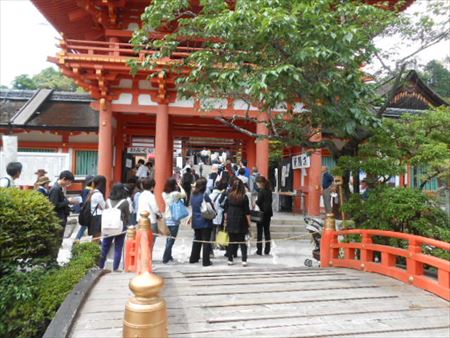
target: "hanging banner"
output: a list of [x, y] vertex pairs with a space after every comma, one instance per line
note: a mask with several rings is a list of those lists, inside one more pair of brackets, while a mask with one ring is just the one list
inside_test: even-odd
[[310, 166], [310, 156], [306, 153], [302, 153], [304, 154], [297, 155], [292, 157], [292, 168], [295, 169], [300, 169], [309, 168]]

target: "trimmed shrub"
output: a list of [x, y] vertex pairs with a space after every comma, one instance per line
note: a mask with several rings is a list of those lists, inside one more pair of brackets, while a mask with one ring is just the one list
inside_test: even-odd
[[0, 273], [4, 274], [7, 267], [11, 265], [32, 266], [43, 263], [46, 264], [56, 260], [61, 240], [61, 233], [62, 229], [54, 212], [53, 204], [43, 195], [35, 191], [24, 191], [17, 189], [10, 189], [0, 188], [0, 257], [2, 257], [0, 264]]
[[[355, 222], [357, 228], [388, 230], [413, 234], [448, 242], [450, 241], [450, 229], [448, 217], [439, 207], [434, 199], [417, 189], [407, 188], [395, 188], [382, 186], [370, 191], [367, 201], [362, 200], [358, 194], [353, 194], [350, 198], [348, 202], [344, 204], [342, 208], [344, 212], [348, 213]], [[375, 242], [382, 244], [387, 244], [400, 247], [407, 247], [406, 242], [401, 240], [393, 239], [387, 241], [383, 238], [379, 239], [375, 238]], [[430, 253], [448, 259], [450, 254], [434, 248]]]
[[96, 266], [100, 255], [100, 249], [98, 244], [90, 243], [75, 245], [72, 260], [64, 267], [45, 270], [42, 266], [29, 271], [15, 271], [0, 280], [0, 311], [2, 317], [0, 321], [0, 337], [41, 337], [61, 304], [67, 296], [92, 267]]

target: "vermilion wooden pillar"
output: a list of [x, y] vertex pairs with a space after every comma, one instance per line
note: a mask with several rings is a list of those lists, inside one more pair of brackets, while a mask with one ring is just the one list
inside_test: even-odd
[[[167, 159], [168, 163], [167, 170], [167, 174], [166, 176], [167, 178], [172, 176], [173, 174], [173, 159], [174, 145], [174, 141], [173, 134], [171, 128], [169, 128], [168, 137], [168, 157]], [[169, 118], [169, 125], [170, 123], [170, 116]]]
[[[307, 204], [307, 211], [310, 216], [320, 216], [320, 210], [321, 184], [321, 178], [322, 154], [321, 149], [312, 150], [310, 167], [308, 171], [308, 196], [306, 206]], [[310, 140], [313, 142], [320, 142], [322, 138], [321, 131], [312, 136]]]
[[256, 145], [254, 139], [248, 139], [246, 142], [246, 153], [247, 167], [251, 169], [250, 170], [252, 170], [252, 168], [256, 166]]
[[155, 141], [155, 179], [156, 183], [155, 192], [155, 196], [161, 209], [164, 210], [164, 202], [162, 196], [164, 185], [168, 177], [170, 148], [169, 145], [169, 125], [168, 104], [159, 104], [157, 108], [156, 122]]
[[122, 178], [122, 174], [123, 154], [124, 147], [123, 136], [123, 122], [120, 117], [118, 117], [117, 122], [117, 126], [115, 135], [115, 139], [116, 153], [114, 167], [114, 182], [120, 182]]
[[112, 113], [110, 104], [106, 102], [104, 98], [100, 99], [99, 122], [99, 131], [98, 138], [99, 136], [98, 151], [98, 174], [106, 177], [107, 183], [107, 196], [109, 196], [109, 192], [111, 187], [112, 181], [112, 172], [113, 174], [112, 165], [113, 154], [112, 137]]
[[[269, 143], [268, 139], [256, 140], [256, 166], [260, 174], [268, 179], [269, 152]], [[268, 129], [264, 123], [257, 123], [257, 126], [256, 130], [258, 135], [268, 135]], [[258, 118], [259, 121], [267, 121], [267, 113], [261, 113]]]
[[322, 160], [321, 149], [313, 151], [311, 155], [311, 165], [308, 171], [309, 180], [308, 181], [308, 188], [307, 209], [308, 215], [313, 216], [320, 216], [320, 207], [321, 185], [321, 170]]

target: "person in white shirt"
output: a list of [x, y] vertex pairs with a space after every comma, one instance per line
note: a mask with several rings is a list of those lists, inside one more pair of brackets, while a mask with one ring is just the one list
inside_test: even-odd
[[238, 171], [238, 173], [237, 178], [241, 180], [248, 189], [248, 177], [245, 176], [245, 170], [244, 168], [240, 168]]
[[138, 162], [139, 166], [136, 175], [138, 178], [138, 179], [142, 180], [147, 178], [149, 174], [149, 168], [145, 165], [145, 161], [142, 159], [141, 158]]
[[20, 177], [22, 170], [22, 164], [19, 162], [9, 162], [6, 168], [7, 175], [4, 177], [0, 178], [0, 187], [5, 188], [12, 188], [16, 187], [14, 181], [18, 178]]
[[106, 187], [106, 179], [103, 175], [98, 175], [94, 177], [92, 182], [93, 188], [90, 199], [91, 206], [91, 210], [92, 218], [91, 223], [88, 228], [88, 234], [92, 237], [97, 238], [101, 236], [101, 219], [103, 211], [106, 205], [105, 197]]
[[158, 232], [157, 222], [157, 218], [163, 217], [162, 216], [153, 191], [155, 186], [155, 179], [143, 179], [142, 186], [143, 190], [139, 197], [138, 206], [138, 214], [137, 218], [139, 219], [141, 217], [141, 213], [146, 211], [150, 213], [149, 217], [155, 242]]

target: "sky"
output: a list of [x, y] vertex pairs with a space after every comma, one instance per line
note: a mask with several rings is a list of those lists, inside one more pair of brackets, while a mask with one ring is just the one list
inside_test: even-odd
[[[0, 0], [0, 85], [10, 86], [12, 81], [17, 75], [24, 74], [34, 75], [38, 73], [43, 69], [54, 65], [47, 61], [47, 57], [56, 55], [58, 51], [57, 44], [58, 33], [31, 3], [29, 0]], [[433, 59], [444, 60], [450, 53], [449, 39], [428, 49], [418, 55], [418, 64], [424, 64]], [[423, 6], [424, 1], [438, 1], [436, 0], [420, 0], [408, 9], [414, 11]]]

